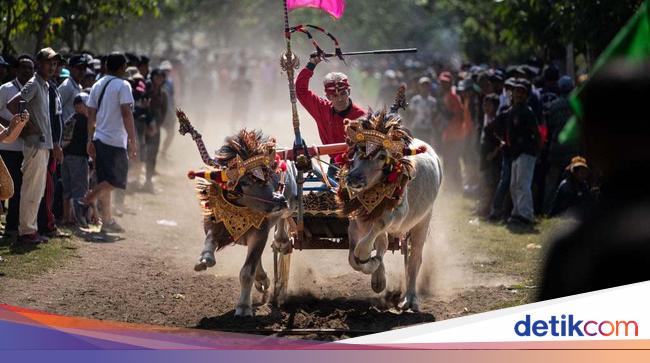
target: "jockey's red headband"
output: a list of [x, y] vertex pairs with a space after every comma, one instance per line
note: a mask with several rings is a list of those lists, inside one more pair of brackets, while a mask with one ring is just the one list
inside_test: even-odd
[[324, 84], [325, 92], [327, 95], [336, 96], [343, 92], [344, 91], [348, 92], [350, 88], [349, 84], [348, 79], [341, 79], [343, 80], [335, 81], [331, 81], [327, 82]]

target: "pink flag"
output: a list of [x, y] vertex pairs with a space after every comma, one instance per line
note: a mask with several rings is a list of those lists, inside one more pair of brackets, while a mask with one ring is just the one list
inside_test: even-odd
[[345, 0], [287, 0], [287, 7], [289, 11], [293, 10], [297, 8], [303, 8], [307, 7], [312, 8], [319, 8], [325, 11], [333, 16], [338, 19], [342, 17], [345, 7]]

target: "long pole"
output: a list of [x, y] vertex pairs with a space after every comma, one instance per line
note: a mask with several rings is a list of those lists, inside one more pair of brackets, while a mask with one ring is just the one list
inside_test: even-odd
[[[402, 49], [394, 49], [372, 50], [364, 51], [344, 52], [340, 54], [343, 56], [369, 55], [387, 54], [406, 53], [416, 53], [418, 48], [404, 48]], [[335, 54], [329, 53], [325, 53], [322, 57], [328, 58], [338, 56]]]
[[[298, 63], [297, 57], [291, 52], [291, 34], [289, 26], [287, 0], [283, 0], [284, 12], [284, 27], [286, 46], [286, 52], [282, 60], [282, 68], [286, 71], [287, 75], [292, 113], [292, 121], [295, 139], [294, 144], [295, 151], [303, 146], [303, 141], [300, 130], [300, 124], [297, 106], [297, 102], [294, 78], [294, 71]], [[302, 201], [303, 186], [305, 181], [304, 174], [299, 168], [296, 179], [297, 185], [298, 212], [297, 221], [297, 239], [302, 243], [304, 227], [304, 209]]]

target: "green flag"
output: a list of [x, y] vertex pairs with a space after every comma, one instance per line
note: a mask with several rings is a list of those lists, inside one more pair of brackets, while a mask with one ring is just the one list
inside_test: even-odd
[[[610, 61], [616, 58], [635, 59], [641, 60], [650, 58], [650, 0], [646, 0], [641, 5], [637, 12], [619, 32], [612, 41], [598, 58], [595, 63], [591, 75], [595, 74], [601, 68]], [[559, 136], [560, 143], [576, 143], [578, 140], [578, 135], [579, 127], [577, 122], [577, 118], [581, 118], [583, 114], [582, 104], [579, 97], [584, 85], [574, 90], [570, 98], [570, 102], [575, 114], [567, 123]]]

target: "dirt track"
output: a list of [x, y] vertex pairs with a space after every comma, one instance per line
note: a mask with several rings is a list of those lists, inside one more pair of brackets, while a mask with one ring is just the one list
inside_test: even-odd
[[[261, 295], [255, 291], [256, 317], [252, 319], [234, 319], [234, 309], [239, 290], [237, 275], [243, 261], [244, 249], [237, 246], [228, 248], [217, 255], [217, 266], [202, 273], [193, 272], [192, 265], [202, 246], [203, 236], [198, 205], [193, 193], [193, 186], [184, 176], [186, 169], [197, 166], [199, 159], [188, 140], [176, 140], [175, 150], [192, 150], [185, 153], [175, 153], [172, 160], [161, 161], [159, 181], [156, 194], [134, 194], [127, 198], [130, 211], [118, 220], [129, 231], [120, 239], [105, 241], [80, 240], [73, 243], [78, 248], [74, 257], [65, 262], [63, 267], [28, 280], [3, 278], [0, 288], [0, 302], [72, 316], [174, 326], [298, 336], [317, 339], [337, 339], [489, 310], [508, 299], [512, 300], [512, 292], [503, 286], [519, 282], [518, 277], [473, 272], [472, 263], [490, 256], [476, 256], [473, 252], [461, 250], [446, 238], [446, 229], [464, 227], [448, 225], [444, 197], [439, 202], [421, 276], [421, 313], [401, 312], [395, 309], [403, 279], [403, 257], [397, 253], [386, 257], [388, 280], [387, 294], [377, 295], [370, 289], [370, 277], [354, 271], [348, 266], [345, 251], [295, 251], [292, 260], [290, 287], [291, 297], [285, 306], [276, 308], [261, 304]], [[271, 252], [269, 246], [263, 260], [266, 271], [272, 276]], [[173, 226], [158, 224], [160, 220], [172, 221]], [[311, 329], [329, 329], [320, 334]], [[285, 329], [293, 329], [292, 333], [278, 333]]]

